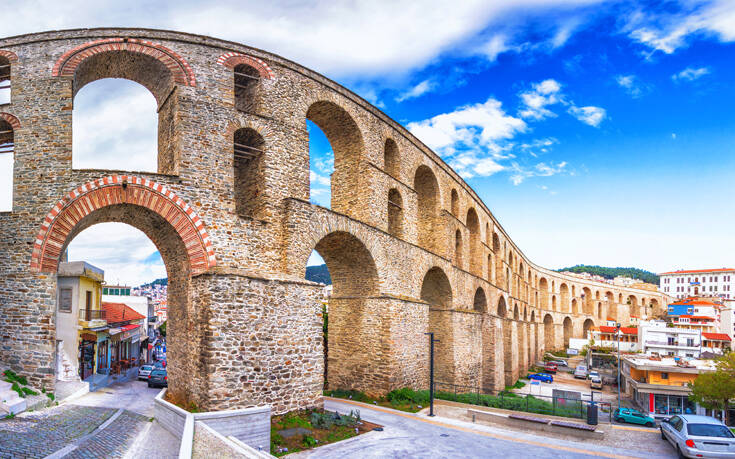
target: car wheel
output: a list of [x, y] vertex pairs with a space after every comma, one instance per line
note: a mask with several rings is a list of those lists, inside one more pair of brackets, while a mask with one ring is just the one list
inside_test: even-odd
[[649, 422], [648, 422], [644, 425], [647, 427], [653, 427], [653, 423]]
[[664, 433], [663, 428], [660, 428], [661, 437], [662, 439], [667, 440], [667, 439]]
[[679, 446], [677, 444], [676, 449], [677, 453], [677, 457], [681, 459], [685, 459], [687, 457], [685, 456], [684, 456]]
[[150, 382], [147, 383], [148, 388], [151, 388], [152, 386]]

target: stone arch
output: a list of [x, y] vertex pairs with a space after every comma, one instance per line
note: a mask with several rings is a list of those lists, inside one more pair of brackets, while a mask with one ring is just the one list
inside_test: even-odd
[[549, 287], [547, 279], [545, 277], [541, 277], [538, 281], [538, 288], [540, 295], [539, 301], [540, 303], [539, 307], [549, 309], [550, 305], [549, 296]]
[[571, 289], [571, 295], [572, 297], [576, 297], [576, 286], [572, 284]]
[[[7, 52], [0, 50], [0, 105], [10, 102], [12, 100], [11, 89], [12, 67], [11, 60]], [[17, 61], [17, 56], [15, 60]]]
[[313, 249], [323, 258], [332, 280], [333, 291], [329, 301], [329, 343], [326, 368], [329, 387], [362, 390], [370, 390], [369, 383], [361, 375], [365, 365], [377, 366], [381, 363], [375, 359], [383, 345], [380, 334], [367, 333], [371, 316], [370, 312], [377, 306], [375, 298], [379, 291], [379, 278], [375, 261], [369, 249], [354, 235], [344, 231], [335, 231], [322, 236]]
[[306, 118], [316, 124], [322, 131], [328, 139], [334, 155], [334, 171], [331, 178], [331, 207], [334, 211], [348, 215], [353, 214], [358, 205], [359, 181], [359, 162], [364, 152], [363, 138], [360, 129], [350, 114], [343, 108], [332, 102], [326, 101], [318, 101], [311, 104], [306, 113]]
[[0, 112], [0, 120], [2, 120], [6, 122], [13, 130], [16, 130], [21, 128], [21, 124], [18, 118], [11, 114], [10, 113]]
[[264, 193], [264, 162], [263, 157], [265, 150], [265, 142], [262, 136], [255, 130], [251, 128], [240, 128], [233, 133], [233, 166], [235, 211], [238, 215], [253, 218], [262, 217], [265, 211], [267, 198]]
[[659, 307], [659, 303], [657, 299], [653, 298], [652, 298], [650, 303], [652, 311], [652, 314], [655, 314], [656, 311]]
[[614, 294], [610, 291], [606, 291], [605, 296], [609, 304], [613, 304], [614, 302]]
[[551, 314], [546, 314], [543, 319], [544, 329], [544, 335], [545, 351], [551, 351], [556, 349], [556, 345], [555, 328]]
[[455, 371], [454, 346], [454, 331], [452, 319], [452, 292], [449, 280], [443, 270], [438, 267], [433, 267], [425, 274], [421, 288], [421, 299], [429, 304], [429, 331], [434, 333], [435, 338], [439, 340], [435, 345], [435, 370], [436, 380], [440, 382], [453, 383]]
[[256, 113], [260, 104], [259, 98], [261, 85], [261, 76], [258, 69], [246, 63], [241, 63], [234, 66], [233, 71], [233, 83], [234, 105], [235, 109], [247, 113]]
[[557, 299], [556, 295], [551, 294], [551, 310], [553, 311], [557, 311]]
[[229, 52], [221, 55], [217, 58], [217, 63], [224, 66], [229, 69], [233, 70], [240, 65], [246, 65], [253, 68], [257, 71], [259, 77], [265, 79], [275, 79], [275, 74], [266, 62], [256, 57], [235, 52]]
[[569, 347], [570, 339], [572, 336], [573, 330], [573, 326], [571, 318], [567, 316], [563, 321], [563, 329], [564, 345], [565, 349]]
[[482, 313], [487, 313], [487, 301], [485, 293], [482, 288], [478, 288], [475, 293], [473, 303], [473, 307], [474, 311]]
[[387, 203], [388, 211], [388, 232], [396, 237], [401, 238], [403, 234], [403, 200], [399, 191], [394, 187], [389, 190]]
[[601, 291], [597, 290], [595, 292], [595, 298], [596, 300], [600, 300], [600, 292]]
[[437, 206], [439, 198], [439, 189], [437, 180], [433, 171], [428, 166], [422, 165], [417, 168], [414, 177], [414, 187], [417, 197], [418, 216], [417, 221], [418, 244], [430, 251], [434, 252], [438, 252], [439, 242], [439, 237], [437, 234]]
[[488, 282], [493, 282], [493, 261], [492, 254], [488, 254], [487, 257], [487, 278]]
[[519, 321], [518, 320], [520, 319], [519, 307], [517, 303], [516, 303], [514, 307], [513, 314], [513, 320]]
[[[516, 322], [514, 322], [509, 318], [504, 318], [502, 322], [503, 348], [504, 378], [505, 386], [512, 385], [513, 383], [513, 364], [514, 360], [513, 356], [518, 354], [517, 352], [518, 348], [513, 346], [514, 340], [514, 330], [516, 326]], [[500, 302], [502, 301], [502, 306], [505, 307], [505, 301], [502, 296], [499, 301], [498, 309], [500, 310], [501, 306]], [[517, 305], [514, 309], [514, 318], [517, 314]]]
[[536, 311], [532, 310], [530, 316], [530, 322], [535, 322], [535, 312]]
[[603, 303], [599, 302], [597, 304], [597, 315], [598, 319], [601, 319], [602, 317], [602, 304]]
[[458, 228], [455, 232], [454, 245], [454, 264], [460, 268], [463, 268], [463, 250], [462, 233]]
[[582, 313], [579, 309], [579, 307], [578, 302], [576, 298], [572, 298], [571, 303], [571, 309], [572, 313], [576, 314], [580, 314]]
[[466, 224], [469, 234], [469, 271], [481, 278], [482, 259], [481, 261], [481, 247], [479, 218], [474, 208], [470, 208], [467, 212], [466, 219]]
[[560, 310], [563, 312], [570, 312], [570, 303], [569, 288], [566, 283], [561, 283], [559, 287], [560, 297]]
[[634, 295], [629, 295], [626, 301], [627, 305], [628, 303], [629, 315], [630, 317], [637, 316], [638, 314], [638, 301], [636, 296]]
[[618, 303], [623, 303], [623, 295], [624, 294], [620, 293], [618, 295]]
[[492, 237], [490, 223], [486, 221], [485, 230], [485, 243], [490, 249], [492, 246]]
[[505, 318], [507, 314], [507, 308], [505, 298], [501, 295], [498, 301], [497, 312], [497, 316], [501, 318]]
[[459, 217], [459, 198], [457, 190], [453, 188], [451, 191], [451, 197], [450, 208], [451, 212], [455, 217]]
[[400, 179], [400, 161], [398, 149], [396, 142], [393, 139], [389, 138], [385, 140], [384, 149], [384, 169], [387, 174], [397, 179]]
[[51, 209], [41, 227], [34, 243], [31, 261], [31, 270], [35, 272], [56, 272], [60, 257], [66, 247], [58, 241], [67, 241], [75, 226], [83, 219], [99, 209], [111, 206], [130, 206], [147, 209], [162, 217], [172, 226], [185, 244], [189, 266], [193, 274], [203, 273], [216, 264], [216, 258], [206, 229], [202, 221], [190, 206], [164, 186], [140, 177], [123, 175], [115, 175], [89, 182], [71, 191]]
[[528, 321], [528, 308], [524, 306], [523, 311], [523, 321]]
[[591, 290], [587, 287], [582, 288], [582, 292], [584, 299], [584, 314], [592, 315], [594, 307], [593, 298]]
[[583, 334], [582, 338], [584, 339], [588, 339], [588, 332], [592, 329], [593, 329], [595, 325], [593, 320], [588, 318], [584, 321], [583, 326]]
[[492, 236], [492, 249], [495, 260], [495, 275], [494, 282], [497, 287], [501, 287], [504, 283], [503, 261], [503, 257], [501, 253], [501, 246], [498, 234], [494, 232]]

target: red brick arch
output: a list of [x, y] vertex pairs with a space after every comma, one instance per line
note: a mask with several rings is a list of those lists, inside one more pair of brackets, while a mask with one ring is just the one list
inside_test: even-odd
[[2, 56], [6, 58], [12, 63], [17, 62], [18, 58], [17, 54], [11, 51], [4, 50], [0, 50], [0, 56]]
[[130, 204], [145, 207], [160, 215], [172, 225], [186, 246], [190, 267], [193, 274], [201, 273], [216, 265], [216, 259], [211, 242], [203, 222], [190, 206], [164, 186], [140, 177], [124, 175], [115, 175], [89, 182], [73, 190], [57, 203], [46, 216], [34, 244], [31, 262], [31, 271], [52, 273], [57, 271], [61, 251], [69, 235], [79, 221], [96, 210], [112, 205], [121, 204]]
[[2, 119], [6, 121], [11, 125], [14, 130], [18, 129], [22, 126], [18, 118], [11, 114], [4, 112], [0, 112], [0, 119]]
[[248, 65], [256, 69], [262, 78], [267, 79], [274, 79], [275, 75], [271, 68], [266, 63], [260, 59], [252, 56], [234, 52], [229, 52], [221, 55], [216, 62], [230, 69], [234, 69], [238, 65], [243, 64]]
[[99, 53], [117, 51], [125, 51], [145, 54], [153, 57], [163, 63], [171, 72], [175, 83], [194, 87], [197, 83], [192, 69], [186, 60], [175, 52], [159, 44], [143, 40], [128, 38], [110, 38], [89, 42], [71, 49], [62, 55], [56, 62], [52, 71], [52, 76], [73, 76], [79, 64], [89, 57]]

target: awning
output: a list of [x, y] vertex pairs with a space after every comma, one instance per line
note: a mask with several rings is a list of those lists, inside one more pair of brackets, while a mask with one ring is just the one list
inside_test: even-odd
[[121, 326], [121, 331], [124, 331], [122, 332], [133, 330], [139, 327], [139, 325], [137, 324], [130, 324], [122, 327]]
[[86, 333], [82, 333], [81, 336], [82, 340], [93, 342], [96, 342], [97, 340], [97, 336], [94, 334]]

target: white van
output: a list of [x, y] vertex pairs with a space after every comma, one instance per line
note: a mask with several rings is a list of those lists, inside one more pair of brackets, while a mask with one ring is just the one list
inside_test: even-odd
[[587, 367], [581, 364], [576, 367], [574, 374], [574, 378], [581, 379], [587, 379]]

